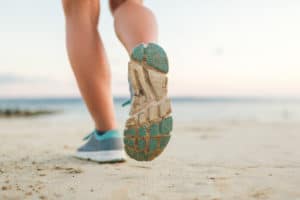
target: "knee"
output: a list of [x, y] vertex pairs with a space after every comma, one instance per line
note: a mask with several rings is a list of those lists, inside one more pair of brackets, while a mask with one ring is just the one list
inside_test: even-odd
[[110, 7], [110, 9], [113, 14], [115, 10], [120, 7], [123, 3], [128, 2], [132, 2], [142, 4], [143, 2], [143, 0], [111, 0], [109, 1]]

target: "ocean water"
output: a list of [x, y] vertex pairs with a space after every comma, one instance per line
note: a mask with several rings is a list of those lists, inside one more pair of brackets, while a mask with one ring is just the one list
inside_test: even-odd
[[[288, 99], [246, 98], [182, 98], [173, 98], [172, 104], [173, 116], [177, 123], [191, 123], [195, 124], [203, 122], [219, 122], [244, 121], [267, 122], [279, 122], [283, 121], [300, 122], [300, 99]], [[0, 99], [0, 109], [14, 108], [35, 110], [42, 109], [59, 110], [57, 114], [45, 116], [40, 116], [35, 118], [55, 121], [75, 123], [84, 123], [91, 120], [84, 103], [80, 98], [44, 98], [42, 99]], [[125, 107], [120, 106], [127, 99], [118, 97], [114, 99], [116, 116], [119, 123], [124, 123], [129, 111], [129, 106]], [[20, 118], [10, 118], [8, 119], [0, 118], [0, 120], [20, 120]]]

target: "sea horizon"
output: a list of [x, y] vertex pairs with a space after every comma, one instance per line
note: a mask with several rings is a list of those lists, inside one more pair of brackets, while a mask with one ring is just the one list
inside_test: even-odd
[[[284, 96], [278, 97], [263, 97], [251, 96], [246, 97], [230, 96], [179, 96], [172, 96], [172, 105], [173, 115], [179, 124], [184, 123], [200, 123], [206, 121], [212, 121], [216, 122], [223, 121], [247, 121], [268, 122], [291, 121], [300, 121], [300, 98], [293, 98]], [[0, 111], [10, 110], [49, 111], [59, 111], [58, 114], [46, 116], [46, 118], [51, 118], [54, 120], [74, 120], [78, 122], [85, 122], [90, 119], [87, 108], [81, 97], [25, 97], [20, 98], [0, 98]], [[129, 99], [129, 97], [123, 96], [114, 96], [114, 102], [116, 117], [119, 122], [124, 123], [128, 115], [130, 106], [126, 107], [122, 107], [122, 103]]]
[[[273, 96], [266, 96], [252, 95], [246, 96], [222, 95], [218, 96], [218, 95], [206, 95], [202, 96], [169, 96], [172, 101], [200, 101], [207, 102], [222, 101], [233, 102], [238, 101], [236, 102], [251, 101], [300, 101], [300, 97], [296, 96], [283, 95]], [[20, 100], [29, 101], [31, 100], [36, 101], [40, 100], [45, 101], [49, 100], [50, 101], [60, 100], [77, 101], [81, 101], [83, 100], [81, 96], [35, 96], [29, 97], [31, 96], [21, 97], [1, 97], [0, 95], [0, 101], [15, 100]], [[113, 98], [114, 101], [120, 101], [127, 100], [131, 97], [123, 95], [114, 95]]]

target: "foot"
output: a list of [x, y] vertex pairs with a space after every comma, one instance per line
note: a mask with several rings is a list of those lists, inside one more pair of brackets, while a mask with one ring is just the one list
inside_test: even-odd
[[171, 105], [170, 100], [167, 96], [167, 86], [168, 60], [166, 54], [162, 48], [156, 44], [150, 43], [146, 47], [142, 44], [138, 46], [133, 50], [129, 64], [128, 71], [129, 81], [132, 95], [131, 100], [131, 104], [130, 115], [126, 123], [126, 127], [124, 133], [124, 137], [125, 149], [128, 155], [132, 158], [139, 161], [148, 161], [152, 160], [162, 152], [170, 140], [170, 133], [172, 129]]
[[115, 130], [110, 130], [101, 135], [95, 130], [84, 139], [89, 141], [87, 141], [87, 143], [78, 149], [75, 155], [77, 158], [90, 160], [98, 162], [120, 162], [125, 161], [125, 153], [123, 149], [123, 144], [121, 135]]

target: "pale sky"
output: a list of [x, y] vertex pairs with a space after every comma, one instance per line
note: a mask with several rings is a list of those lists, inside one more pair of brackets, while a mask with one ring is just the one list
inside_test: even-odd
[[[153, 10], [157, 17], [160, 31], [160, 43], [167, 51], [170, 61], [170, 94], [178, 96], [280, 96], [284, 95], [300, 97], [300, 0], [190, 0], [186, 1], [178, 0], [146, 0], [145, 4]], [[60, 0], [43, 1], [39, 0], [0, 0], [0, 97], [78, 96], [78, 90], [67, 59], [65, 48], [64, 20]], [[106, 46], [111, 65], [113, 76], [113, 94], [118, 95], [128, 95], [127, 74], [127, 68], [128, 56], [114, 35], [112, 17], [108, 11], [107, 0], [102, 0], [102, 10], [99, 28]]]

